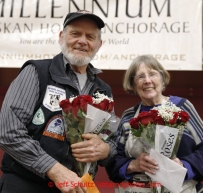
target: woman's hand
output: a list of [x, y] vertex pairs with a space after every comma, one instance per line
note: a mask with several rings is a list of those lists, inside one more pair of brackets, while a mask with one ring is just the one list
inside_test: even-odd
[[158, 166], [158, 165], [154, 159], [149, 156], [149, 154], [145, 153], [141, 153], [139, 157], [136, 159], [131, 161], [128, 166], [127, 169], [126, 173], [129, 174], [135, 172], [148, 172], [152, 174], [155, 174], [157, 169], [159, 169]]
[[174, 158], [173, 161], [184, 167], [182, 162], [181, 162], [179, 158]]

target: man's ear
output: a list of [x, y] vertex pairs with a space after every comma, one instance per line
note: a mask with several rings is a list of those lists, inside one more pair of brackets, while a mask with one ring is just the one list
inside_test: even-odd
[[100, 40], [100, 47], [99, 48], [102, 46], [103, 42], [104, 41]]
[[100, 47], [101, 47], [103, 42], [102, 41], [101, 39], [100, 42], [98, 46], [97, 53], [99, 51]]
[[58, 41], [60, 45], [62, 45], [63, 39], [63, 34], [64, 36], [63, 31], [60, 31], [59, 36], [59, 40]]

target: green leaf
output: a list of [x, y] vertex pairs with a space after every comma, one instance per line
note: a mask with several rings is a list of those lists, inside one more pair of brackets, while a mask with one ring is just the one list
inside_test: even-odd
[[140, 137], [142, 132], [142, 128], [138, 129], [135, 129], [131, 128], [131, 133], [132, 131], [133, 136]]
[[84, 119], [85, 117], [85, 113], [80, 109], [77, 114], [78, 117]]
[[66, 132], [67, 139], [71, 144], [76, 143], [84, 140], [82, 139], [81, 135], [76, 128], [70, 127], [69, 126], [67, 133]]
[[84, 132], [85, 123], [85, 119], [81, 119], [78, 124], [77, 128], [80, 135], [82, 135]]

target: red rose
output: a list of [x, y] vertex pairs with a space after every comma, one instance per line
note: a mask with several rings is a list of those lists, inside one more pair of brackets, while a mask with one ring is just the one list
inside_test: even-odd
[[177, 124], [178, 120], [178, 112], [173, 112], [173, 117], [170, 121], [169, 119], [169, 124], [173, 125], [176, 124]]
[[152, 110], [150, 111], [154, 121], [154, 124], [163, 125], [165, 125], [165, 122], [163, 118], [159, 115], [157, 110]]
[[150, 110], [151, 116], [154, 118], [158, 116], [158, 111], [156, 110], [152, 110], [154, 109]]
[[87, 95], [81, 95], [77, 96], [77, 97], [73, 99], [72, 104], [73, 108], [72, 109], [72, 115], [73, 117], [77, 116], [77, 114], [79, 110], [80, 109], [86, 113], [87, 111], [87, 104], [90, 104], [91, 105], [93, 101], [91, 96]]
[[139, 118], [132, 118], [129, 122], [132, 128], [135, 129], [139, 129], [139, 122], [140, 122]]
[[154, 124], [163, 125], [165, 125], [165, 121], [164, 120], [161, 116], [157, 116], [156, 118], [155, 116], [154, 123]]
[[104, 111], [108, 111], [109, 104], [109, 100], [107, 99], [105, 99], [98, 104], [93, 104], [93, 106]]
[[64, 113], [68, 114], [69, 113], [71, 112], [72, 107], [72, 103], [69, 103], [71, 102], [67, 99], [63, 100], [62, 100], [59, 105], [61, 105], [59, 106], [63, 109]]
[[108, 108], [108, 112], [112, 112], [113, 110], [113, 108], [115, 104], [114, 102], [109, 102]]
[[76, 117], [78, 112], [80, 108], [80, 102], [79, 97], [77, 97], [73, 99], [72, 104], [72, 117]]
[[141, 112], [139, 115], [140, 123], [145, 126], [146, 126], [150, 123], [153, 123], [153, 117], [151, 113], [149, 112]]
[[190, 117], [188, 113], [184, 111], [180, 111], [179, 114], [179, 116], [182, 122], [185, 123], [188, 121]]
[[87, 104], [88, 104], [92, 105], [93, 101], [91, 96], [87, 95], [80, 95], [76, 98], [79, 98], [80, 108], [82, 110], [86, 113], [87, 111]]

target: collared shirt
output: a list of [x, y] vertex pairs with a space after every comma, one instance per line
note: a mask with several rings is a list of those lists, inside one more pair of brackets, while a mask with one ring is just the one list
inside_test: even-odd
[[[0, 147], [25, 167], [41, 177], [45, 178], [45, 174], [57, 161], [47, 154], [41, 147], [38, 141], [33, 140], [28, 134], [26, 126], [31, 120], [32, 118], [35, 106], [39, 97], [39, 85], [38, 74], [34, 66], [29, 65], [23, 69], [20, 74], [11, 84], [8, 90], [4, 101], [2, 107], [0, 115]], [[91, 68], [88, 68], [88, 80], [84, 88], [84, 93], [87, 93], [93, 83], [94, 74], [98, 72], [96, 69], [91, 72]], [[110, 145], [112, 151], [110, 153], [109, 157], [101, 161], [101, 165], [105, 165], [106, 162], [115, 154], [116, 148], [115, 142], [109, 140], [108, 144]], [[77, 77], [74, 73], [73, 70], [69, 70], [67, 75], [71, 74], [72, 80], [77, 86]]]
[[0, 117], [0, 147], [25, 167], [30, 170], [34, 173], [44, 178], [45, 176], [45, 172], [53, 166], [57, 161], [47, 154], [41, 147], [38, 141], [34, 141], [28, 134], [26, 126], [30, 121], [32, 117], [34, 111], [35, 105], [39, 97], [39, 84], [38, 75], [36, 70], [34, 66], [28, 64], [21, 72], [11, 84], [6, 94], [4, 102], [3, 101]]
[[81, 91], [77, 75], [75, 73], [73, 70], [71, 65], [70, 65], [65, 57], [63, 57], [64, 64], [66, 69], [67, 74], [71, 79], [77, 88], [80, 94], [88, 94], [90, 90], [94, 84], [95, 74], [98, 74], [102, 72], [101, 70], [95, 68], [91, 68], [88, 64], [87, 69], [87, 80], [85, 84], [85, 85]]

